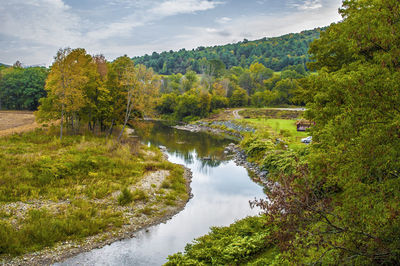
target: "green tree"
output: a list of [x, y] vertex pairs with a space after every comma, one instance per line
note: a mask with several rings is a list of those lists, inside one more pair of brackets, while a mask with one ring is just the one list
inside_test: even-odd
[[314, 62], [309, 64], [310, 68], [318, 71], [317, 75], [309, 76], [304, 95], [308, 105], [307, 117], [316, 123], [312, 130], [313, 140], [307, 162], [298, 157], [293, 162], [296, 170], [293, 174], [278, 178], [281, 185], [269, 194], [271, 204], [265, 203], [270, 219], [277, 227], [277, 237], [283, 250], [289, 250], [285, 258], [299, 264], [304, 264], [395, 265], [400, 264], [400, 169], [400, 111], [398, 107], [400, 100], [400, 72], [398, 56], [400, 52], [400, 2], [396, 0], [382, 0], [368, 1], [346, 0], [340, 10], [344, 21], [331, 25], [311, 46]]
[[159, 103], [157, 104], [156, 109], [159, 114], [170, 114], [174, 113], [176, 105], [176, 103], [178, 95], [174, 94], [175, 93], [172, 93], [168, 94], [163, 94], [160, 99]]
[[232, 95], [229, 99], [230, 106], [233, 107], [238, 107], [247, 106], [249, 98], [247, 92], [243, 89], [239, 87], [233, 91]]
[[198, 78], [196, 72], [192, 71], [187, 71], [185, 75], [184, 76], [182, 83], [183, 89], [184, 91], [188, 91], [193, 88], [196, 87], [198, 80]]
[[287, 79], [283, 79], [276, 83], [276, 84], [272, 91], [276, 93], [277, 95], [275, 102], [277, 104], [290, 104], [294, 93], [298, 88], [299, 86], [298, 82], [294, 79], [288, 78]]
[[4, 72], [2, 79], [0, 79], [0, 99], [2, 107], [7, 109], [22, 110], [36, 110], [39, 104], [39, 99], [46, 96], [46, 92], [44, 88], [46, 79], [48, 72], [46, 68], [42, 67], [32, 67], [28, 68], [10, 68], [5, 71]]
[[272, 105], [278, 102], [279, 94], [277, 91], [272, 91], [266, 90], [262, 92], [257, 92], [251, 96], [251, 103], [253, 106], [260, 107], [264, 107]]

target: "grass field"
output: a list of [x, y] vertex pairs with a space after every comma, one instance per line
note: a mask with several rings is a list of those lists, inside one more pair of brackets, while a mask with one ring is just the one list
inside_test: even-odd
[[257, 129], [257, 131], [267, 131], [275, 135], [284, 140], [288, 143], [289, 147], [294, 148], [305, 144], [301, 144], [301, 139], [307, 137], [309, 134], [306, 132], [301, 132], [297, 131], [296, 120], [292, 119], [275, 119], [258, 118], [254, 119], [246, 119], [242, 121]]

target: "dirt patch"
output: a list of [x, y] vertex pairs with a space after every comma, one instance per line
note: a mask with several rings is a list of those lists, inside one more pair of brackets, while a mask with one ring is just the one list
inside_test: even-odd
[[240, 112], [240, 115], [244, 116], [246, 118], [258, 118], [279, 119], [296, 119], [302, 116], [304, 112], [301, 108], [295, 108], [291, 109], [287, 108], [276, 108], [272, 109], [260, 108], [250, 108], [244, 110]]
[[27, 111], [0, 111], [0, 136], [4, 136], [16, 133], [26, 132], [34, 129], [41, 126], [35, 122], [35, 117], [33, 112]]
[[221, 110], [216, 114], [213, 114], [208, 117], [208, 118], [202, 120], [207, 121], [216, 121], [214, 120], [220, 121], [231, 120], [236, 118], [235, 114], [236, 112], [236, 115], [240, 115], [235, 111], [239, 111], [243, 109], [226, 108]]

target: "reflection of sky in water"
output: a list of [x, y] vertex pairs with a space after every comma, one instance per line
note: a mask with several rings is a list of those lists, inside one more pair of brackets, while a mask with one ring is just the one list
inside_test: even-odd
[[261, 187], [251, 181], [245, 169], [237, 166], [233, 161], [224, 162], [216, 166], [208, 165], [201, 161], [194, 150], [190, 152], [182, 154], [176, 151], [168, 154], [170, 161], [184, 165], [192, 170], [193, 176], [191, 187], [194, 197], [189, 201], [184, 210], [165, 223], [150, 228], [148, 232], [142, 231], [137, 233], [135, 238], [117, 242], [103, 248], [79, 255], [65, 262], [65, 265], [74, 265], [78, 264], [89, 265], [160, 265], [166, 262], [165, 258], [169, 255], [183, 250], [186, 244], [191, 242], [195, 238], [206, 234], [211, 226], [224, 226], [249, 215], [256, 215], [258, 210], [249, 208], [249, 200], [265, 197]]

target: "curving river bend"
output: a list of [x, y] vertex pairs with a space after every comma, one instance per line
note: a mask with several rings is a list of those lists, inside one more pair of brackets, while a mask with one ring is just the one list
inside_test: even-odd
[[260, 210], [249, 208], [249, 200], [264, 197], [262, 187], [253, 182], [244, 168], [236, 165], [233, 160], [224, 154], [224, 147], [233, 141], [203, 133], [195, 133], [174, 129], [162, 123], [154, 122], [142, 122], [134, 125], [135, 132], [143, 143], [157, 146], [162, 145], [167, 148], [169, 160], [175, 163], [181, 164], [191, 169], [193, 176], [191, 185], [193, 197], [187, 204], [185, 209], [166, 222], [141, 231], [137, 232], [134, 238], [119, 241], [105, 247], [80, 254], [56, 265], [161, 265], [166, 262], [167, 256], [183, 250], [186, 244], [191, 242], [195, 238], [206, 234], [211, 226], [226, 226], [237, 220], [250, 215], [256, 215]]

